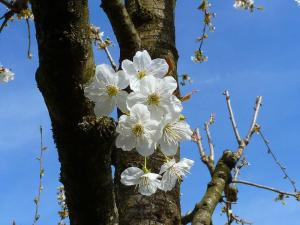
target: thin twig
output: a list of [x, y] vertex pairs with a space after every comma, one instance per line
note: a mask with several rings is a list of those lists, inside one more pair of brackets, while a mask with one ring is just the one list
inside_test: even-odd
[[196, 137], [194, 138], [197, 145], [200, 156], [202, 161], [207, 167], [212, 177], [215, 168], [214, 166], [214, 162], [208, 157], [207, 156], [204, 149], [202, 142], [202, 138], [199, 130], [197, 127], [194, 134]]
[[298, 192], [296, 185], [296, 183], [288, 174], [286, 169], [278, 159], [272, 150], [267, 139], [265, 137], [261, 131], [261, 129], [259, 129], [258, 133], [262, 139], [268, 150], [268, 152], [272, 157], [275, 162], [279, 167], [283, 173], [284, 175], [284, 179], [287, 179], [290, 183], [294, 190], [294, 192]]
[[242, 140], [240, 135], [238, 129], [235, 119], [231, 104], [229, 91], [228, 90], [224, 90], [226, 91], [222, 94], [224, 94], [226, 98], [226, 101], [230, 117], [230, 119], [236, 138], [236, 139], [239, 145], [241, 144]]
[[28, 17], [26, 20], [27, 27], [28, 37], [28, 47], [27, 52], [27, 56], [30, 60], [32, 58], [31, 49], [31, 36], [30, 25]]
[[40, 153], [39, 157], [37, 157], [38, 162], [39, 160], [39, 178], [38, 193], [37, 197], [34, 199], [35, 207], [35, 211], [33, 225], [36, 225], [40, 217], [39, 212], [39, 207], [40, 203], [41, 195], [43, 188], [42, 183], [42, 179], [44, 175], [43, 158], [43, 152], [47, 149], [43, 144], [43, 130], [41, 125], [40, 128]]
[[209, 127], [209, 122], [205, 122], [204, 127], [206, 128], [204, 128], [206, 133], [209, 147], [210, 151], [209, 159], [213, 162], [214, 162], [214, 146], [211, 135]]
[[232, 181], [232, 183], [241, 184], [243, 184], [259, 188], [271, 191], [282, 195], [294, 197], [299, 201], [300, 199], [300, 192], [296, 192], [292, 193], [291, 192], [287, 192], [274, 188], [258, 184], [246, 181], [240, 180], [236, 180]]
[[262, 96], [257, 96], [256, 99], [254, 110], [254, 112], [250, 128], [247, 135], [246, 136], [242, 141], [235, 154], [237, 161], [241, 158], [246, 147], [250, 141], [251, 138], [254, 133], [259, 131], [259, 125], [257, 124], [257, 120], [259, 112], [262, 102]]
[[99, 32], [99, 39], [100, 43], [104, 45], [104, 46], [103, 48], [109, 60], [111, 65], [116, 72], [118, 69], [118, 68], [115, 63], [111, 54], [108, 48], [102, 38]]
[[252, 134], [256, 131], [255, 126], [257, 126], [257, 123], [256, 123], [258, 115], [262, 102], [262, 96], [257, 96], [254, 111], [252, 122], [247, 135], [245, 139], [244, 140], [246, 143], [249, 142], [249, 138], [250, 139]]
[[196, 132], [197, 140], [196, 142], [198, 147], [199, 153], [200, 155], [202, 160], [206, 158], [207, 158], [202, 142], [202, 138], [198, 127], [195, 132]]

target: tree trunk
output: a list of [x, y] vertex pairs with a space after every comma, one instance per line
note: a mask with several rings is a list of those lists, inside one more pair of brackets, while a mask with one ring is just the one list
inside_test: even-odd
[[[178, 185], [171, 191], [165, 193], [160, 191], [150, 197], [142, 196], [132, 187], [127, 187], [120, 183], [120, 175], [122, 171], [131, 166], [137, 166], [141, 168], [144, 161], [143, 157], [139, 156], [135, 151], [125, 152], [117, 149], [115, 165], [116, 169], [115, 177], [116, 199], [119, 215], [119, 224], [142, 225], [146, 224], [169, 225], [176, 225], [180, 224], [180, 189]], [[137, 32], [140, 39], [140, 50], [147, 49], [152, 58], [168, 58], [175, 67], [173, 75], [177, 80], [176, 67], [178, 57], [175, 45], [175, 35], [174, 18], [175, 0], [139, 1], [133, 0], [125, 1], [127, 11], [131, 20], [131, 30], [135, 29], [133, 35]], [[108, 8], [108, 4], [113, 4], [119, 1], [103, 1], [102, 6], [110, 18], [111, 22], [120, 45], [120, 62], [124, 59], [132, 59], [136, 51], [136, 48], [128, 48], [128, 45], [123, 44], [124, 36], [127, 36], [119, 26], [118, 21], [114, 21], [115, 18], [110, 15], [115, 13], [112, 5]], [[161, 165], [163, 164], [165, 158], [161, 153], [157, 152], [150, 156], [147, 163], [153, 172], [158, 173]], [[179, 153], [175, 156], [179, 159]]]
[[65, 187], [71, 225], [89, 225], [112, 224], [116, 218], [114, 208], [113, 184], [111, 174], [111, 165], [110, 154], [114, 136], [115, 124], [110, 118], [95, 118], [91, 104], [85, 99], [82, 84], [94, 75], [94, 62], [91, 43], [89, 36], [89, 17], [87, 5], [87, 0], [31, 0], [35, 23], [39, 54], [39, 67], [36, 74], [36, 78], [39, 88], [42, 93], [49, 112], [52, 124], [54, 140], [56, 144], [61, 164], [61, 181]]

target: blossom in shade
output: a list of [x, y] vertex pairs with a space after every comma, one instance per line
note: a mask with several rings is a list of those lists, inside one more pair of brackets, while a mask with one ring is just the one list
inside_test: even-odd
[[12, 80], [14, 79], [14, 75], [15, 75], [12, 71], [0, 65], [0, 83], [7, 83]]
[[141, 80], [148, 76], [154, 76], [160, 78], [164, 77], [167, 74], [169, 67], [165, 59], [158, 58], [152, 60], [149, 54], [146, 50], [142, 50], [144, 51], [138, 51], [133, 58], [133, 61], [126, 59], [122, 61], [122, 69], [123, 69], [125, 73], [129, 75], [130, 83], [130, 88], [135, 91], [137, 89], [139, 89]]
[[145, 172], [139, 168], [135, 167], [129, 167], [121, 173], [121, 183], [127, 186], [136, 185], [138, 188], [138, 192], [143, 195], [149, 196], [155, 193], [160, 186], [160, 182], [159, 178], [161, 178], [161, 175], [153, 173], [147, 172]]
[[159, 174], [163, 174], [159, 188], [164, 191], [168, 191], [172, 190], [175, 186], [177, 180], [180, 181], [188, 174], [190, 169], [193, 165], [194, 161], [189, 159], [183, 158], [177, 164], [175, 160], [175, 159], [170, 160], [163, 164], [160, 170]]
[[165, 77], [162, 79], [156, 78], [152, 76], [148, 76], [140, 82], [141, 88], [135, 92], [130, 93], [127, 99], [127, 105], [130, 110], [134, 105], [138, 104], [142, 104], [147, 106], [153, 117], [158, 118], [156, 119], [161, 119], [163, 115], [171, 113], [172, 114], [179, 114], [182, 110], [182, 105], [180, 100], [175, 96], [173, 94], [177, 87], [177, 83], [173, 77], [169, 76]]
[[126, 100], [128, 93], [121, 89], [125, 89], [129, 85], [129, 81], [127, 75], [122, 71], [115, 72], [110, 66], [105, 64], [101, 64], [96, 67], [96, 73], [91, 83], [86, 86], [85, 91], [85, 95], [96, 104], [94, 109], [96, 116], [102, 116], [109, 115], [113, 110], [116, 105], [124, 113], [128, 112], [126, 104]]
[[158, 121], [154, 120], [150, 118], [150, 113], [148, 109], [145, 105], [139, 104], [135, 104], [130, 110], [130, 115], [123, 115], [119, 118], [119, 122], [116, 130], [119, 134], [116, 140], [116, 146], [124, 150], [125, 151], [129, 151], [135, 148], [139, 154], [143, 156], [147, 156], [151, 155], [156, 147], [157, 142], [161, 136], [161, 130]]
[[179, 142], [187, 140], [191, 140], [191, 137], [193, 133], [188, 124], [183, 120], [177, 117], [174, 117], [166, 116], [163, 122], [162, 135], [162, 136], [158, 143], [160, 147], [160, 149], [164, 154], [168, 156], [177, 154], [176, 153], [179, 145]]

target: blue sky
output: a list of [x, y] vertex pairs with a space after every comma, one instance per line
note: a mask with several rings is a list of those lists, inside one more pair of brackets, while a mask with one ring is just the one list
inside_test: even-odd
[[[193, 89], [201, 90], [190, 102], [185, 103], [185, 113], [192, 127], [200, 127], [212, 112], [216, 114], [216, 122], [211, 129], [216, 149], [216, 159], [220, 156], [224, 149], [235, 149], [236, 145], [234, 135], [231, 128], [226, 106], [222, 92], [226, 89], [230, 90], [237, 121], [242, 135], [247, 132], [253, 109], [254, 100], [257, 95], [263, 95], [264, 101], [258, 121], [276, 153], [294, 179], [300, 182], [298, 158], [300, 158], [300, 145], [298, 140], [300, 123], [299, 100], [300, 95], [299, 52], [300, 30], [296, 28], [300, 25], [300, 9], [293, 0], [256, 1], [258, 5], [264, 5], [265, 10], [252, 13], [233, 9], [231, 1], [212, 2], [213, 6], [212, 11], [217, 13], [214, 23], [216, 30], [204, 44], [204, 50], [210, 61], [203, 64], [195, 64], [189, 59], [196, 47], [195, 38], [199, 36], [202, 26], [200, 12], [196, 9], [200, 1], [177, 1], [176, 20], [177, 44], [180, 56], [179, 61], [179, 73], [189, 73], [195, 82], [182, 88], [182, 92], [186, 93]], [[39, 153], [39, 124], [44, 126], [45, 144], [48, 148], [45, 158], [44, 190], [41, 205], [41, 225], [56, 224], [58, 220], [56, 197], [56, 189], [58, 185], [59, 165], [57, 159], [57, 153], [53, 142], [48, 114], [42, 98], [36, 86], [34, 74], [38, 64], [36, 43], [33, 35], [33, 60], [26, 60], [27, 37], [25, 21], [13, 23], [0, 34], [0, 62], [14, 71], [16, 76], [14, 81], [0, 87], [0, 225], [10, 224], [14, 218], [18, 224], [32, 224], [34, 210], [33, 197], [37, 193], [38, 177], [38, 162], [34, 159]], [[300, 203], [288, 198], [286, 206], [274, 201], [275, 194], [240, 185], [239, 202], [234, 208], [235, 213], [259, 225], [300, 225], [299, 211]], [[283, 175], [267, 153], [266, 149], [258, 137], [255, 136], [246, 151], [246, 156], [251, 165], [242, 171], [241, 178], [247, 180], [292, 191], [288, 183], [282, 179]], [[196, 161], [191, 173], [184, 181], [182, 187], [182, 202], [183, 212], [193, 208], [194, 204], [201, 199], [210, 178], [207, 170], [200, 161], [196, 146], [192, 143], [183, 143], [182, 148], [182, 155]], [[103, 31], [115, 41], [112, 30], [106, 17], [99, 7], [99, 1], [90, 1], [91, 20], [93, 24], [101, 27]], [[214, 224], [224, 224], [225, 217], [220, 215], [219, 207], [214, 213]], [[95, 53], [97, 63], [107, 62], [103, 53]], [[118, 47], [113, 47], [112, 52], [116, 60], [118, 56]]]

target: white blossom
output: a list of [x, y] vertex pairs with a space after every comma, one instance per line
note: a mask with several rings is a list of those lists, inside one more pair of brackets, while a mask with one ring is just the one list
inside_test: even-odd
[[252, 9], [254, 5], [254, 1], [252, 0], [235, 0], [235, 2], [233, 6], [234, 6], [234, 8], [250, 9]]
[[295, 0], [295, 1], [298, 5], [299, 7], [300, 5], [300, 0]]
[[164, 77], [167, 74], [169, 67], [165, 59], [158, 58], [152, 60], [149, 54], [146, 50], [142, 51], [138, 51], [133, 58], [133, 62], [127, 59], [122, 61], [122, 69], [123, 69], [125, 73], [129, 75], [130, 83], [130, 88], [135, 92], [138, 88], [139, 90], [141, 80], [146, 77], [151, 75], [160, 78]]
[[160, 180], [157, 178], [161, 178], [161, 175], [153, 173], [147, 172], [146, 173], [142, 170], [136, 167], [129, 167], [121, 173], [121, 183], [128, 186], [135, 185], [138, 187], [138, 192], [143, 195], [149, 196], [155, 193], [160, 185]]
[[181, 120], [177, 117], [174, 117], [166, 116], [163, 122], [162, 137], [159, 141], [158, 143], [160, 147], [160, 149], [164, 154], [168, 156], [177, 154], [176, 153], [178, 148], [179, 142], [186, 140], [191, 140], [191, 137], [193, 133], [188, 124], [183, 120]]
[[172, 190], [175, 186], [177, 180], [181, 181], [183, 177], [187, 175], [188, 174], [190, 169], [193, 165], [195, 161], [188, 159], [184, 158], [177, 163], [176, 163], [175, 159], [173, 159], [169, 161], [162, 165], [161, 169], [159, 174], [163, 174], [161, 182], [161, 186], [159, 188], [164, 191], [168, 191]]
[[94, 110], [96, 115], [99, 116], [109, 115], [113, 110], [116, 105], [124, 113], [128, 112], [126, 105], [126, 100], [128, 93], [121, 89], [125, 89], [129, 85], [129, 81], [127, 75], [122, 71], [115, 72], [110, 66], [105, 64], [101, 64], [96, 67], [96, 73], [91, 83], [85, 88], [85, 92], [86, 96], [94, 102], [95, 106]]
[[119, 122], [116, 130], [119, 134], [116, 140], [116, 146], [123, 149], [125, 151], [129, 151], [135, 148], [140, 155], [144, 156], [148, 156], [153, 154], [157, 142], [161, 136], [161, 129], [159, 126], [159, 122], [150, 118], [150, 113], [146, 106], [141, 104], [137, 104], [132, 107], [130, 111], [130, 115], [123, 115], [119, 118]]
[[15, 75], [12, 71], [0, 65], [0, 83], [7, 83], [12, 80], [14, 79], [14, 75]]
[[134, 105], [139, 103], [147, 106], [152, 116], [160, 120], [162, 116], [169, 113], [178, 114], [182, 111], [182, 107], [181, 102], [177, 97], [173, 95], [173, 93], [177, 87], [177, 83], [173, 77], [169, 76], [165, 77], [162, 79], [156, 78], [152, 76], [146, 76], [140, 83], [141, 87], [139, 91], [130, 93], [127, 99], [127, 105], [130, 110]]

